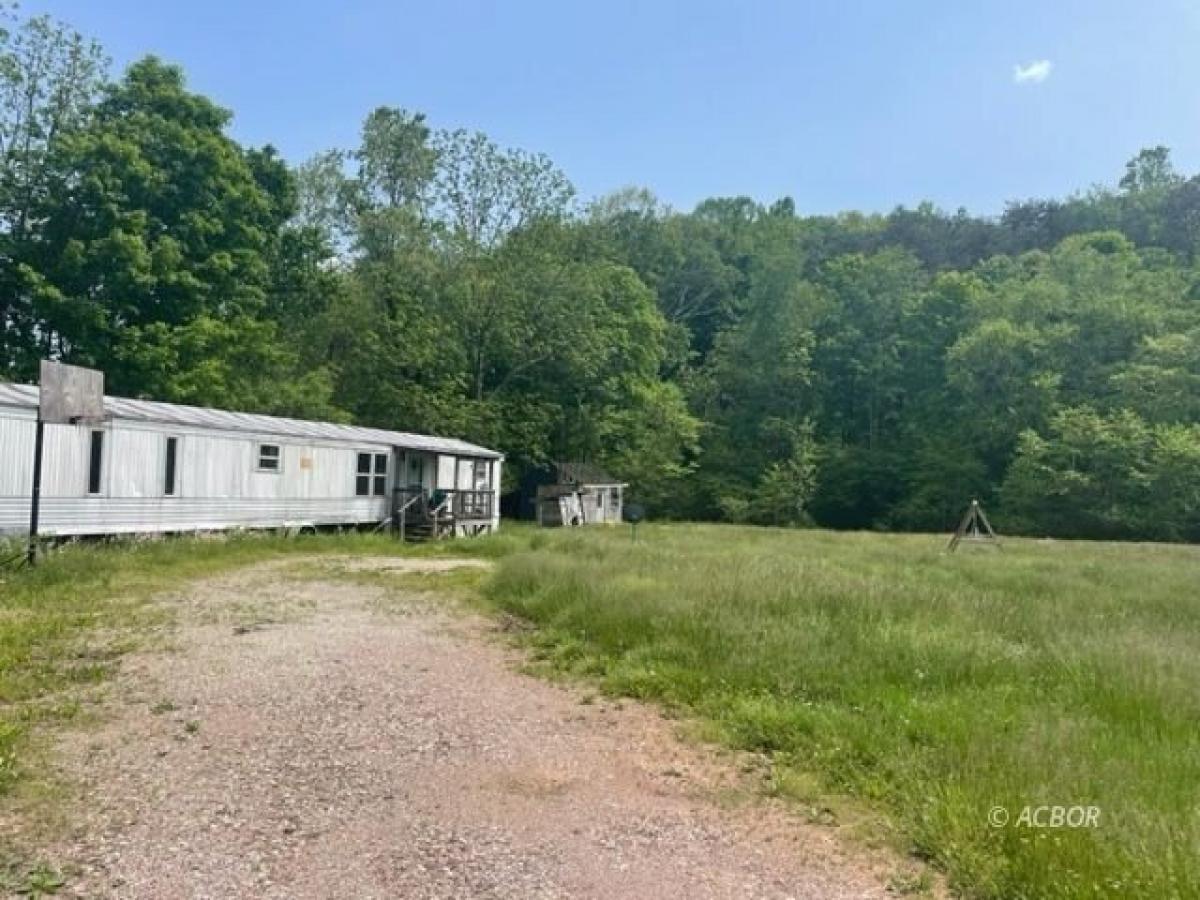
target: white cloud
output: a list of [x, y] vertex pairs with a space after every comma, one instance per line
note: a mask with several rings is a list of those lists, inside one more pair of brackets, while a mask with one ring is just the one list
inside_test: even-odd
[[1050, 76], [1053, 66], [1050, 60], [1038, 60], [1022, 65], [1015, 65], [1013, 71], [1013, 81], [1017, 84], [1035, 84], [1043, 82]]

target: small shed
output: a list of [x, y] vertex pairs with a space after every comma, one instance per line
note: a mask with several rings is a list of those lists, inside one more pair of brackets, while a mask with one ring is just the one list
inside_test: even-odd
[[578, 462], [560, 462], [553, 465], [555, 478], [553, 483], [538, 485], [536, 495], [537, 522], [544, 527], [555, 527], [569, 525], [616, 524], [622, 521], [623, 491], [628, 486], [593, 464]]

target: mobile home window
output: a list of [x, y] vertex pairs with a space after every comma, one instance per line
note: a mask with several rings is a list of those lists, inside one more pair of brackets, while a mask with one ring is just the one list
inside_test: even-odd
[[480, 460], [474, 461], [473, 481], [475, 490], [487, 490], [489, 475], [487, 462]]
[[89, 461], [88, 494], [100, 494], [102, 487], [102, 475], [104, 431], [91, 431], [90, 436]]
[[164, 496], [172, 496], [176, 495], [178, 438], [174, 437], [167, 437], [165, 448], [164, 475]]
[[373, 493], [377, 496], [386, 496], [387, 471], [388, 467], [388, 455], [385, 453], [378, 453], [374, 455], [374, 472]]
[[358, 453], [356, 459], [355, 495], [361, 497], [370, 496], [371, 489], [372, 453]]
[[281, 465], [281, 450], [279, 445], [265, 444], [258, 445], [258, 469], [264, 471], [279, 473]]

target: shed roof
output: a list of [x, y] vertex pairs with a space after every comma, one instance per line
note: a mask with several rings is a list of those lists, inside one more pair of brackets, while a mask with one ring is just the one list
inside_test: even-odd
[[563, 496], [567, 496], [579, 493], [578, 486], [567, 484], [550, 484], [538, 486], [536, 493], [537, 499], [556, 499]]
[[[346, 425], [205, 408], [160, 402], [105, 396], [106, 413], [115, 419], [147, 422], [219, 430], [338, 441], [381, 443], [408, 449], [485, 458], [502, 458], [502, 453], [456, 439]], [[37, 408], [39, 401], [38, 386], [0, 382], [0, 407]]]
[[610, 475], [594, 464], [585, 462], [560, 462], [555, 464], [557, 469], [559, 482], [582, 484], [605, 485], [623, 485], [624, 483]]

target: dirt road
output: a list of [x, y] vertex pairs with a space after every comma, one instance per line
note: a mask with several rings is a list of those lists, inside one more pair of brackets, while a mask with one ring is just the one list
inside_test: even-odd
[[[887, 868], [841, 848], [830, 829], [807, 825], [752, 796], [735, 764], [677, 740], [671, 723], [637, 703], [618, 705], [517, 672], [517, 655], [496, 638], [489, 622], [445, 610], [427, 597], [349, 578], [344, 561], [308, 577], [274, 564], [198, 585], [170, 599], [184, 611], [170, 647], [125, 658], [102, 725], [66, 738], [59, 756], [65, 776], [78, 785], [69, 839], [52, 853], [71, 872], [66, 895], [150, 898], [539, 898], [884, 897]], [[422, 566], [430, 563], [390, 560], [378, 566]]]

